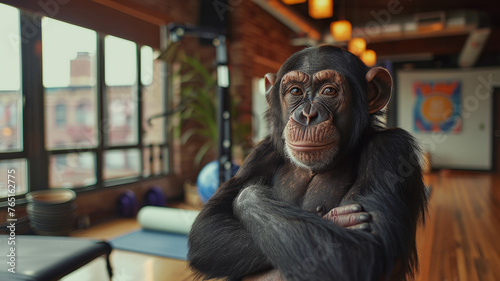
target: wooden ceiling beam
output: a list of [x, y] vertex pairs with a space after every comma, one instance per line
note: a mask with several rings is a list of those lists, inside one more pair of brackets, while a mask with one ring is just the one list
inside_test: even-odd
[[466, 35], [461, 35], [459, 36], [451, 36], [443, 37], [425, 38], [395, 41], [386, 42], [368, 43], [367, 48], [375, 51], [378, 56], [405, 55], [406, 54], [431, 53], [434, 55], [438, 55], [459, 54], [464, 44], [467, 37]]

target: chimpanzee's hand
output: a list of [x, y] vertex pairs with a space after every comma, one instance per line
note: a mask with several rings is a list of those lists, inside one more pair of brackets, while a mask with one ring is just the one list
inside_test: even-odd
[[350, 229], [355, 229], [362, 230], [370, 232], [371, 230], [370, 221], [371, 223], [371, 217], [369, 213], [363, 211], [361, 205], [357, 204], [352, 204], [334, 208], [322, 217], [340, 226]]

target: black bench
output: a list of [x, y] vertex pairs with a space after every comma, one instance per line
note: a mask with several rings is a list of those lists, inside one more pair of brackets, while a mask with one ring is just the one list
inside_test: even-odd
[[[19, 235], [15, 237], [15, 245], [9, 245], [9, 236], [3, 234], [0, 238], [0, 249], [7, 249], [7, 252], [3, 251], [0, 257], [0, 280], [25, 281], [47, 281], [58, 280], [68, 274], [85, 265], [95, 259], [102, 256], [106, 257], [107, 269], [110, 280], [112, 276], [112, 271], [109, 258], [112, 249], [109, 243], [102, 241], [69, 237], [37, 236]], [[9, 265], [10, 259], [9, 255], [11, 247], [15, 247], [15, 262]], [[9, 268], [15, 264], [15, 273], [9, 272]]]

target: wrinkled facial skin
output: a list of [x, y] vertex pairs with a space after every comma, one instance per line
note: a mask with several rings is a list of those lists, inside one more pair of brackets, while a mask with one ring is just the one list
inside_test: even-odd
[[283, 118], [286, 125], [283, 134], [286, 153], [293, 163], [301, 167], [308, 168], [314, 172], [323, 170], [338, 161], [339, 152], [350, 135], [350, 127], [352, 123], [351, 106], [351, 99], [348, 84], [345, 77], [333, 70], [327, 69], [309, 74], [296, 70], [288, 72], [282, 77], [280, 85], [281, 100], [283, 112]]

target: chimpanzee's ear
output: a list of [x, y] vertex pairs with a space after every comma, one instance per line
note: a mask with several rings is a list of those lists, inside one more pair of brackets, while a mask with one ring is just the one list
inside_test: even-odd
[[389, 72], [385, 68], [379, 67], [374, 67], [369, 70], [366, 75], [366, 78], [369, 85], [368, 94], [367, 92], [368, 109], [370, 114], [374, 113], [380, 110], [389, 102], [391, 94], [392, 88], [392, 78]]
[[276, 80], [276, 75], [272, 73], [267, 73], [265, 76], [265, 82], [266, 100], [269, 106], [270, 102], [270, 91], [272, 87], [275, 84]]

